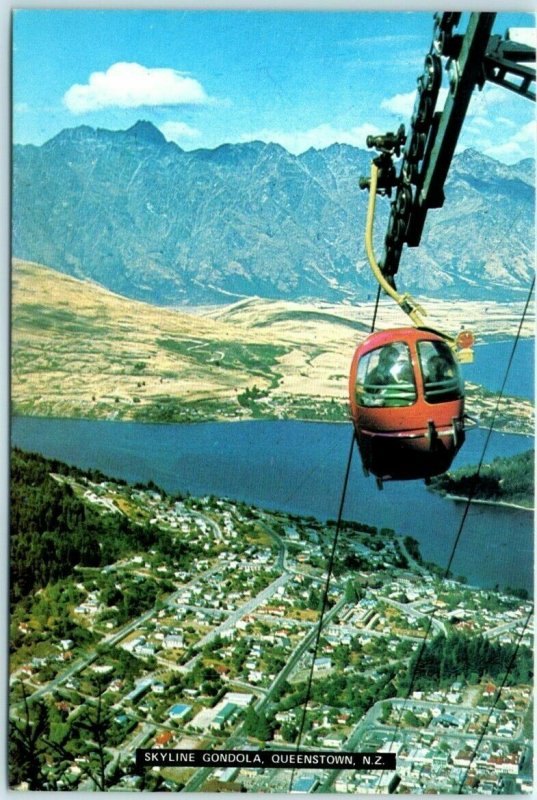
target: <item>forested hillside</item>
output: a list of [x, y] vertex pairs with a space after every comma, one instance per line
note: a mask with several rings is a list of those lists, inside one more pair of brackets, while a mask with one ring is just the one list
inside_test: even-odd
[[[34, 591], [71, 574], [75, 566], [101, 566], [112, 562], [136, 548], [154, 546], [156, 533], [154, 526], [135, 524], [122, 514], [103, 514], [90, 506], [74, 493], [68, 484], [55, 480], [53, 475], [83, 475], [81, 471], [56, 461], [50, 461], [38, 455], [25, 453], [16, 449], [12, 452], [11, 471], [11, 536], [10, 545], [11, 599], [12, 605]], [[105, 476], [94, 472], [88, 474], [95, 480], [103, 480]], [[159, 536], [159, 546], [165, 546], [163, 532]]]
[[431, 485], [433, 489], [445, 494], [463, 497], [515, 504], [530, 508], [534, 507], [534, 463], [535, 455], [534, 450], [529, 450], [521, 454], [511, 457], [497, 457], [489, 464], [484, 464], [477, 475], [475, 466], [467, 466], [434, 478]]

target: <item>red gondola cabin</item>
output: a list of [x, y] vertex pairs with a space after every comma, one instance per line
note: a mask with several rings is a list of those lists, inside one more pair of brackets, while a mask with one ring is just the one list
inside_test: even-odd
[[352, 362], [349, 383], [351, 412], [364, 469], [383, 480], [401, 480], [426, 479], [447, 470], [464, 441], [464, 390], [457, 363], [447, 342], [440, 335], [427, 330], [410, 327], [383, 331], [370, 335], [356, 351]]

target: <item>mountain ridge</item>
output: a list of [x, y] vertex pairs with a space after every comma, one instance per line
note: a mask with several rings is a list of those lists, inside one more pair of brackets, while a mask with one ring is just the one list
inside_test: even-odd
[[[256, 141], [188, 151], [168, 141], [152, 123], [141, 120], [124, 132], [82, 126], [66, 129], [41, 146], [15, 145], [13, 152], [13, 256], [50, 265], [64, 273], [89, 278], [125, 296], [163, 305], [217, 303], [254, 295], [277, 299], [364, 300], [376, 290], [362, 247], [367, 193], [359, 191], [358, 178], [369, 171], [371, 153], [347, 144], [335, 144], [295, 156], [280, 145]], [[510, 167], [473, 150], [455, 157], [446, 187], [446, 205], [430, 214], [420, 248], [404, 250], [398, 282], [406, 291], [453, 296], [517, 298], [526, 290], [533, 266], [534, 162], [526, 159]], [[374, 244], [380, 257], [389, 204], [380, 201]]]

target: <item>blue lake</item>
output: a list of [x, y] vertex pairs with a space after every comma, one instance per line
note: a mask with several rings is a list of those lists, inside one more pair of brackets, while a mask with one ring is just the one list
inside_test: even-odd
[[[194, 495], [214, 494], [240, 500], [262, 507], [325, 519], [337, 517], [352, 432], [351, 425], [296, 422], [248, 422], [181, 425], [153, 425], [137, 423], [33, 418], [14, 418], [12, 428], [12, 444], [84, 468], [97, 468], [109, 475], [131, 481], [154, 482], [169, 492], [189, 492]], [[358, 455], [355, 451], [343, 517], [390, 529], [418, 539], [423, 557], [446, 567], [460, 526], [464, 505], [432, 494], [421, 482], [388, 482], [382, 492], [377, 489], [374, 481], [363, 476]], [[514, 586], [533, 591], [533, 513], [477, 504], [469, 511], [452, 564], [453, 575], [465, 575], [471, 584], [482, 586]], [[511, 455], [533, 447], [533, 439], [524, 436], [492, 434], [485, 462], [498, 455]], [[471, 431], [453, 466], [479, 462], [485, 437], [485, 431]]]
[[[477, 345], [474, 349], [474, 360], [472, 364], [462, 365], [462, 373], [465, 380], [483, 385], [488, 391], [499, 392], [503, 382], [513, 347], [513, 340], [506, 341]], [[533, 338], [519, 339], [514, 352], [513, 359], [507, 378], [504, 394], [533, 399], [535, 395], [535, 342]]]

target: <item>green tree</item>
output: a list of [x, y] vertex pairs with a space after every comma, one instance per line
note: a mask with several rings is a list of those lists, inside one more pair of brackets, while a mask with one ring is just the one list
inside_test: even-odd
[[283, 740], [288, 743], [292, 743], [295, 741], [298, 734], [298, 729], [295, 723], [290, 721], [286, 722], [282, 725], [281, 732]]
[[419, 727], [420, 723], [417, 717], [411, 710], [407, 710], [403, 716], [403, 721], [408, 725], [415, 727]]
[[112, 713], [104, 707], [103, 698], [105, 687], [103, 683], [99, 682], [95, 706], [91, 707], [86, 703], [83, 713], [76, 719], [76, 726], [83, 736], [85, 735], [91, 744], [89, 751], [89, 765], [83, 768], [84, 773], [92, 780], [97, 791], [104, 792], [111, 782], [107, 776], [107, 766], [113, 759], [106, 749], [108, 742], [107, 733], [112, 725]]
[[46, 747], [46, 735], [49, 729], [48, 720], [48, 712], [44, 703], [40, 700], [30, 705], [26, 688], [22, 683], [23, 699], [21, 713], [14, 709], [14, 715], [9, 724], [9, 771], [10, 785], [13, 787], [26, 780], [30, 791], [38, 791], [43, 790], [46, 779], [45, 764]]

